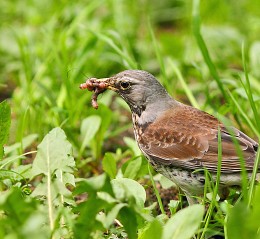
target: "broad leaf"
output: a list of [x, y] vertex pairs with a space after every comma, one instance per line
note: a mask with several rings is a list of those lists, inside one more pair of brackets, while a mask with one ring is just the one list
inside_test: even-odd
[[55, 128], [47, 134], [44, 138], [42, 142], [38, 146], [38, 151], [35, 159], [33, 163], [32, 172], [32, 176], [37, 176], [35, 175], [43, 174], [51, 177], [57, 170], [61, 170], [65, 172], [71, 173], [71, 168], [75, 167], [75, 163], [73, 157], [71, 156], [72, 148], [71, 144], [67, 141], [66, 136], [63, 130], [59, 128]]
[[178, 212], [166, 223], [163, 234], [163, 239], [190, 239], [195, 234], [198, 229], [203, 218], [204, 211], [204, 207], [201, 205], [193, 205], [181, 210]]
[[100, 127], [101, 123], [101, 117], [96, 115], [91, 115], [83, 120], [81, 126], [81, 133], [82, 143], [80, 151], [82, 151], [85, 147], [89, 145], [90, 142], [94, 137]]
[[146, 193], [143, 187], [137, 182], [131, 179], [125, 178], [118, 178], [111, 181], [111, 182], [114, 193], [117, 199], [122, 200], [126, 199], [124, 198], [130, 199], [134, 198], [137, 205], [141, 207], [143, 207], [146, 199]]
[[79, 213], [77, 214], [79, 214], [74, 223], [73, 231], [74, 231], [74, 238], [80, 239], [91, 238], [90, 234], [95, 231], [102, 228], [102, 224], [96, 218], [97, 214], [105, 207], [106, 203], [106, 202], [102, 200], [95, 197], [90, 197], [88, 200], [78, 205], [76, 209]]
[[[66, 184], [70, 184], [75, 185], [73, 170], [75, 163], [73, 157], [71, 156], [72, 150], [71, 144], [67, 141], [66, 136], [63, 130], [59, 128], [55, 128], [47, 134], [44, 138], [42, 142], [38, 146], [38, 151], [35, 159], [33, 163], [31, 176], [33, 177], [37, 175], [42, 174], [43, 176], [41, 181], [36, 187], [31, 195], [34, 197], [41, 196], [47, 197], [45, 205], [48, 212], [48, 222], [45, 223], [53, 232], [55, 220], [59, 220], [58, 215], [57, 209], [65, 204], [74, 204], [74, 201], [71, 200], [72, 193], [67, 189]], [[66, 223], [64, 218], [62, 223]], [[59, 233], [56, 230], [55, 233]]]
[[129, 162], [124, 172], [124, 177], [128, 178], [135, 179], [142, 165], [142, 157], [139, 157], [133, 160], [130, 161], [132, 162]]
[[100, 175], [84, 179], [82, 179], [78, 180], [78, 182], [77, 186], [74, 191], [74, 194], [79, 194], [87, 192], [90, 194], [94, 193], [95, 194], [99, 191], [103, 191], [107, 186], [108, 183], [110, 186], [110, 182], [106, 174], [102, 174]]
[[154, 219], [148, 226], [142, 234], [140, 238], [141, 239], [149, 239], [153, 238], [160, 239], [162, 238], [163, 229], [163, 225], [162, 224], [158, 219]]
[[20, 188], [16, 187], [12, 187], [9, 191], [5, 191], [5, 193], [1, 193], [0, 198], [0, 208], [1, 212], [5, 212], [6, 216], [0, 216], [0, 232], [1, 238], [27, 238], [26, 235], [30, 235], [30, 238], [35, 238], [39, 239], [50, 238], [51, 230], [46, 230], [45, 223], [45, 212], [40, 211], [39, 202], [31, 197], [25, 196]]
[[132, 208], [126, 207], [124, 207], [120, 210], [119, 215], [119, 220], [123, 225], [128, 235], [128, 237], [129, 239], [133, 239], [137, 238], [137, 225], [138, 227], [137, 221], [137, 217], [136, 210], [135, 212]]
[[110, 204], [115, 203], [119, 202], [118, 201], [118, 200], [112, 197], [109, 193], [105, 192], [97, 192], [97, 197], [105, 201]]
[[39, 145], [37, 154], [35, 159], [33, 163], [31, 176], [33, 177], [40, 174], [44, 175], [42, 182], [38, 184], [32, 194], [32, 196], [45, 196], [55, 203], [53, 200], [57, 198], [59, 194], [65, 196], [62, 200], [67, 200], [71, 193], [66, 187], [67, 184], [75, 185], [73, 170], [75, 163], [73, 157], [71, 156], [72, 148], [71, 144], [67, 141], [66, 136], [63, 130], [59, 128], [55, 128], [49, 133], [45, 136], [43, 140]]
[[135, 156], [140, 156], [142, 154], [136, 142], [133, 138], [128, 137], [124, 137], [124, 141], [128, 147], [132, 150]]
[[[259, 212], [258, 210], [257, 215], [252, 215], [255, 213], [252, 213], [252, 209], [248, 208], [246, 204], [246, 203], [242, 202], [237, 203], [233, 208], [231, 208], [228, 214], [227, 221], [227, 231], [228, 239], [238, 239], [236, 238], [246, 239], [248, 238], [253, 239], [260, 238], [258, 233], [260, 225], [259, 220]], [[258, 203], [259, 205], [259, 200]]]
[[102, 161], [103, 170], [108, 174], [111, 179], [114, 179], [116, 175], [116, 160], [112, 153], [106, 153], [103, 160]]

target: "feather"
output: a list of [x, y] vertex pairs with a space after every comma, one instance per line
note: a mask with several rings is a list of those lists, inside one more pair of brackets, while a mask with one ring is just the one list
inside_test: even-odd
[[[222, 146], [222, 163], [221, 172], [237, 172], [241, 171], [239, 155], [240, 150], [245, 162], [245, 168], [250, 171], [253, 171], [254, 160], [258, 146], [256, 142], [234, 127], [227, 128], [214, 117], [206, 113], [191, 107], [187, 106], [181, 104], [178, 108], [168, 110], [149, 125], [145, 129], [140, 136], [139, 145], [142, 151], [149, 157], [159, 159], [162, 164], [169, 165], [180, 166], [184, 168], [197, 169], [204, 167], [213, 172], [217, 172], [218, 160], [218, 128], [220, 129]], [[235, 145], [234, 140], [238, 142], [239, 150]]]

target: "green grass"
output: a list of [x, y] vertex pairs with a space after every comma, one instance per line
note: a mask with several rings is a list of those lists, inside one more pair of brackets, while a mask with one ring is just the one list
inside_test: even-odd
[[[241, 196], [236, 189], [232, 189], [228, 199], [220, 202], [217, 194], [219, 179], [213, 184], [209, 174], [207, 184], [209, 189], [202, 200], [209, 207], [202, 220], [203, 207], [187, 207], [185, 199], [179, 198], [179, 202], [170, 201], [175, 195], [168, 195], [172, 185], [156, 178], [152, 179], [148, 177], [157, 173], [148, 169], [148, 162], [142, 157], [133, 140], [130, 112], [126, 104], [110, 91], [99, 97], [99, 110], [91, 108], [91, 94], [78, 89], [87, 77], [107, 77], [126, 69], [143, 69], [153, 73], [176, 99], [206, 111], [232, 124], [256, 140], [260, 138], [259, 110], [260, 106], [260, 45], [259, 41], [260, 29], [259, 1], [193, 1], [115, 1], [109, 0], [72, 2], [64, 1], [5, 1], [0, 2], [0, 98], [7, 101], [1, 104], [0, 111], [0, 153], [4, 145], [5, 156], [0, 161], [0, 238], [152, 238], [180, 238], [180, 231], [183, 238], [212, 238], [215, 234], [227, 238], [259, 238], [260, 189], [255, 180], [260, 157], [258, 152], [252, 178], [249, 183], [244, 173]], [[165, 189], [157, 189], [158, 185], [163, 185]], [[153, 193], [145, 196], [145, 190]], [[222, 160], [219, 153], [219, 167]], [[193, 218], [190, 214], [199, 216]]]

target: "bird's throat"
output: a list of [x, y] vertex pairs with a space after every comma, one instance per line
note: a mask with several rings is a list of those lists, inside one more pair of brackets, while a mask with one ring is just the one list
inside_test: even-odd
[[145, 105], [138, 106], [136, 105], [129, 105], [132, 113], [138, 115], [136, 116], [141, 117], [142, 113], [145, 111], [146, 107]]
[[174, 100], [170, 99], [170, 100], [163, 103], [159, 101], [142, 106], [136, 106], [138, 105], [132, 106], [130, 106], [131, 110], [133, 115], [135, 115], [135, 119], [136, 123], [140, 126], [152, 123], [153, 122], [164, 112], [170, 109], [170, 108], [174, 108], [178, 106], [180, 103]]

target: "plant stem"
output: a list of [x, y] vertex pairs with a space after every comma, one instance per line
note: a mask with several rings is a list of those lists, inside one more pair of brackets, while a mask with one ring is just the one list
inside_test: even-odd
[[148, 164], [148, 168], [149, 174], [154, 190], [159, 206], [160, 210], [161, 210], [162, 214], [166, 214], [164, 209], [163, 206], [162, 201], [157, 188], [156, 187], [153, 177], [152, 173], [151, 172], [151, 168], [150, 164]]
[[47, 154], [47, 167], [48, 171], [47, 180], [47, 195], [48, 211], [49, 219], [51, 232], [53, 231], [54, 227], [53, 211], [52, 207], [52, 203], [51, 186], [51, 172], [50, 163], [50, 159], [49, 154], [50, 156], [49, 145], [49, 141], [47, 141], [47, 150], [46, 148]]

